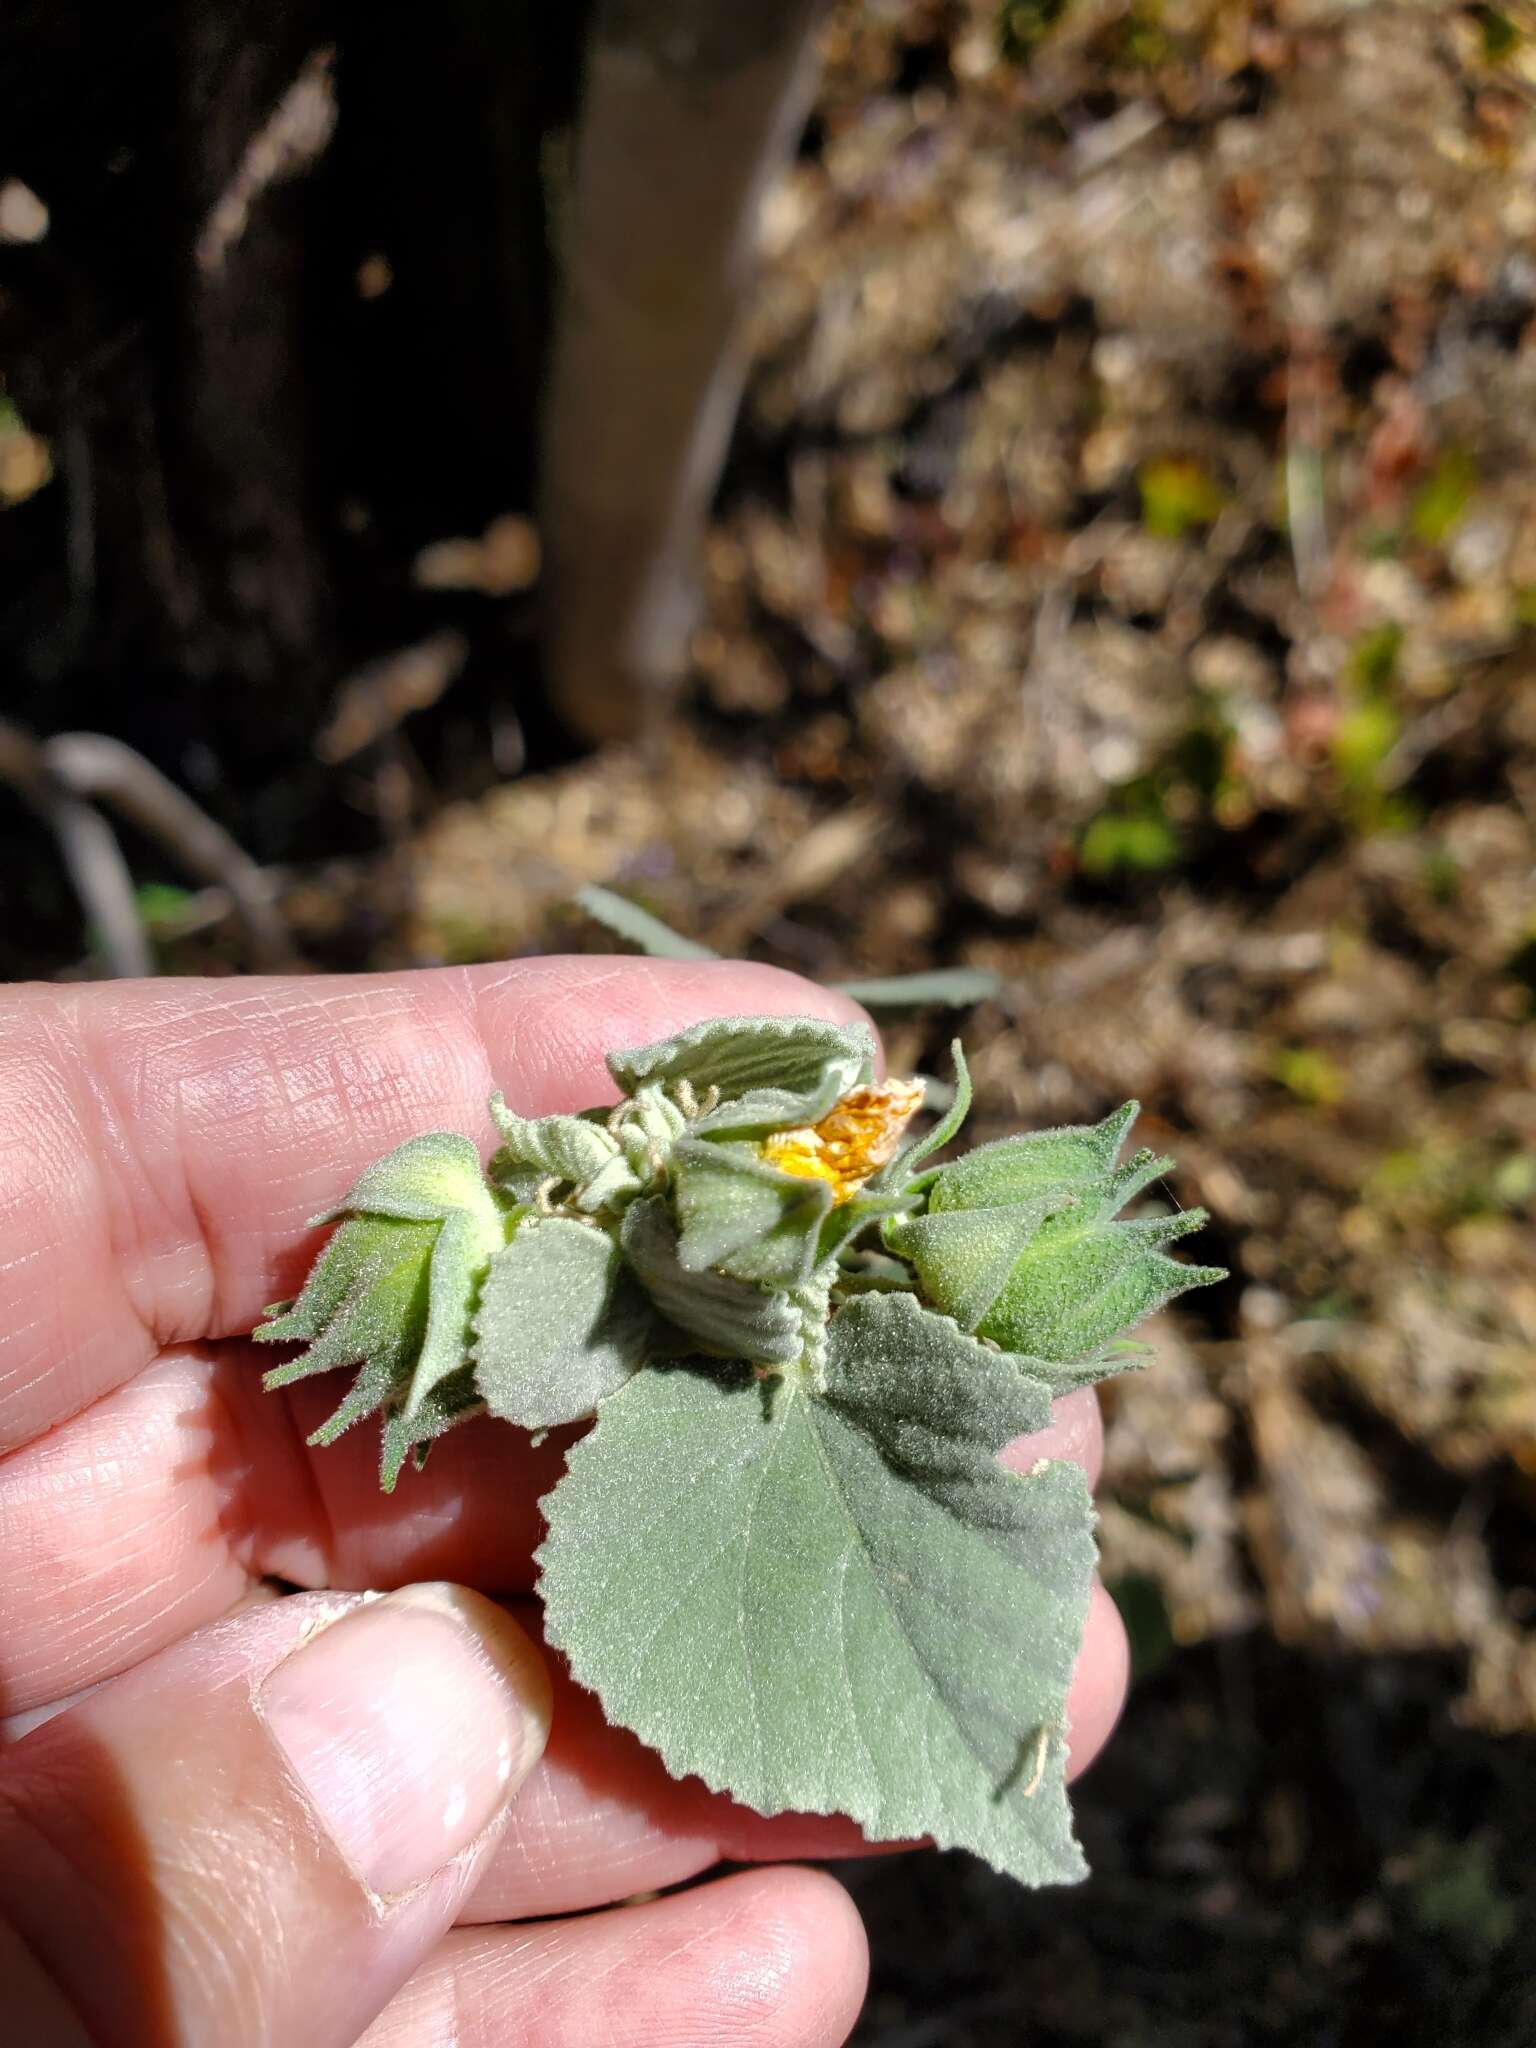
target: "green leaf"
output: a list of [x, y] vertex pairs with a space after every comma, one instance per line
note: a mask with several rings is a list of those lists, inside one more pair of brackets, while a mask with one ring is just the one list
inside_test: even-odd
[[438, 1132], [412, 1138], [367, 1168], [341, 1203], [312, 1220], [319, 1224], [350, 1214], [367, 1214], [419, 1221], [439, 1221], [454, 1210], [463, 1210], [481, 1220], [488, 1230], [499, 1232], [500, 1212], [484, 1184], [478, 1152], [470, 1140], [458, 1133]]
[[622, 1157], [619, 1142], [601, 1124], [570, 1113], [526, 1120], [509, 1107], [499, 1090], [490, 1097], [490, 1112], [505, 1142], [505, 1159], [510, 1170], [522, 1169], [577, 1184], [589, 1182]]
[[1050, 1218], [1018, 1262], [993, 1306], [976, 1328], [1008, 1349], [1066, 1365], [1091, 1358], [1118, 1335], [1183, 1292], [1225, 1278], [1224, 1269], [1189, 1265], [1167, 1257], [1162, 1247], [1205, 1225], [1207, 1212], [1199, 1209], [1162, 1217], [1112, 1223], [1070, 1210]]
[[545, 1508], [550, 1531], [539, 1557], [549, 1633], [610, 1715], [657, 1749], [675, 1775], [695, 1773], [761, 1812], [847, 1813], [876, 1841], [923, 1836], [970, 1849], [1029, 1884], [1073, 1881], [1083, 1874], [1064, 1791], [1065, 1695], [1081, 1636], [1093, 1563], [1092, 1510], [1082, 1472], [1058, 1463], [1020, 1477], [999, 1467], [995, 1452], [1014, 1435], [1043, 1425], [1049, 1397], [1001, 1358], [902, 1296], [863, 1296], [846, 1306], [829, 1326], [825, 1397], [797, 1374], [768, 1389], [748, 1376], [649, 1370], [608, 1401]]
[[872, 1078], [875, 1046], [867, 1025], [839, 1027], [820, 1019], [768, 1017], [709, 1019], [670, 1039], [608, 1057], [609, 1069], [623, 1090], [634, 1094], [645, 1081], [672, 1085], [685, 1080], [700, 1099], [717, 1089], [720, 1100], [714, 1109], [691, 1122], [694, 1135], [743, 1133], [814, 1124], [855, 1086]]
[[720, 957], [711, 948], [682, 936], [661, 920], [626, 898], [598, 885], [587, 885], [577, 891], [573, 900], [586, 914], [650, 956], [682, 960], [706, 960]]
[[920, 1136], [895, 1157], [871, 1184], [871, 1191], [906, 1187], [920, 1162], [953, 1141], [969, 1113], [972, 1101], [972, 1085], [961, 1042], [957, 1037], [952, 1041], [951, 1050], [956, 1076], [953, 1096], [943, 1117], [929, 1132]]
[[833, 984], [839, 991], [870, 1008], [933, 1006], [966, 1007], [997, 997], [1003, 985], [1000, 977], [988, 969], [957, 967], [898, 976], [855, 979]]
[[623, 1271], [618, 1247], [605, 1231], [570, 1219], [531, 1217], [523, 1220], [509, 1244], [494, 1257], [482, 1288], [476, 1317], [475, 1384], [490, 1414], [534, 1432], [590, 1414], [643, 1363], [650, 1341], [650, 1318], [638, 1289]]
[[752, 1145], [687, 1139], [679, 1141], [672, 1160], [675, 1214], [679, 1225], [678, 1258], [690, 1273], [709, 1267], [756, 1285], [788, 1289], [805, 1285], [818, 1255], [818, 1234], [832, 1204], [832, 1189], [826, 1181], [787, 1174], [769, 1165]]
[[962, 1326], [1020, 1356], [1058, 1392], [1104, 1375], [1103, 1349], [1131, 1325], [1188, 1289], [1225, 1277], [1221, 1269], [1185, 1265], [1164, 1255], [1166, 1246], [1204, 1224], [1204, 1210], [1131, 1221], [1115, 1221], [1121, 1207], [1169, 1169], [1172, 1162], [1145, 1149], [1121, 1167], [1113, 1163], [1138, 1110], [1129, 1102], [1096, 1126], [1074, 1126], [1011, 1138], [978, 1149], [938, 1171], [928, 1189], [928, 1214], [895, 1219], [885, 1227], [886, 1244], [915, 1265], [924, 1298]]
[[370, 1216], [345, 1221], [326, 1244], [295, 1304], [274, 1310], [253, 1335], [258, 1343], [304, 1342], [307, 1348], [291, 1361], [266, 1373], [263, 1384], [272, 1391], [316, 1374], [358, 1364], [365, 1367], [352, 1392], [310, 1441], [327, 1443], [356, 1420], [375, 1411], [392, 1394], [404, 1397], [426, 1331], [430, 1264], [439, 1226]]
[[886, 1224], [883, 1235], [887, 1247], [911, 1261], [919, 1274], [926, 1299], [968, 1333], [976, 1330], [1004, 1288], [1014, 1268], [1045, 1220], [1050, 1204], [1048, 1199], [1017, 1206], [971, 1212], [896, 1217]]
[[676, 1227], [662, 1198], [646, 1196], [625, 1211], [620, 1240], [625, 1259], [662, 1317], [716, 1354], [737, 1360], [781, 1364], [796, 1362], [805, 1346], [801, 1313], [783, 1293], [767, 1291], [714, 1270], [687, 1270], [680, 1261]]

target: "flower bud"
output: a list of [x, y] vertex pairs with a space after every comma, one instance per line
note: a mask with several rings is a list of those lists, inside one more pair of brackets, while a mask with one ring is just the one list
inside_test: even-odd
[[887, 1245], [914, 1265], [924, 1298], [966, 1330], [1049, 1367], [1079, 1369], [1048, 1374], [1063, 1386], [1091, 1376], [1106, 1347], [1131, 1325], [1188, 1288], [1222, 1277], [1219, 1269], [1188, 1266], [1166, 1256], [1165, 1247], [1205, 1223], [1204, 1210], [1117, 1221], [1123, 1205], [1169, 1169], [1172, 1162], [1145, 1149], [1122, 1167], [1113, 1163], [1139, 1107], [1131, 1102], [1095, 1127], [1071, 1127], [999, 1141], [936, 1171], [924, 1215], [895, 1217], [884, 1226]]
[[275, 1305], [253, 1337], [260, 1342], [304, 1342], [298, 1357], [264, 1376], [269, 1390], [345, 1365], [360, 1368], [349, 1395], [308, 1441], [327, 1444], [353, 1423], [382, 1409], [385, 1423], [381, 1481], [391, 1491], [405, 1458], [480, 1408], [469, 1359], [470, 1314], [477, 1291], [494, 1253], [505, 1243], [512, 1216], [484, 1183], [475, 1146], [457, 1133], [435, 1133], [410, 1140], [366, 1170], [340, 1206], [313, 1222], [341, 1221], [295, 1302]]

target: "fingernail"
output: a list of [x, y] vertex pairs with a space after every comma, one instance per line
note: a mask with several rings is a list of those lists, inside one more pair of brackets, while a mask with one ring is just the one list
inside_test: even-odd
[[549, 1681], [542, 1658], [524, 1633], [494, 1603], [457, 1585], [414, 1585], [357, 1608], [301, 1644], [265, 1679], [259, 1707], [320, 1820], [354, 1870], [378, 1894], [400, 1893], [425, 1881], [473, 1843], [509, 1802], [543, 1750], [550, 1719]]

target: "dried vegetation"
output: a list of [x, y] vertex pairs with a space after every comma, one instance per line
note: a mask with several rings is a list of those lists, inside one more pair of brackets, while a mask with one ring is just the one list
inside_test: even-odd
[[[1168, 0], [865, 5], [836, 12], [813, 136], [769, 207], [749, 412], [713, 531], [693, 700], [649, 750], [578, 765], [447, 816], [418, 846], [418, 950], [552, 942], [563, 927], [549, 906], [578, 879], [625, 887], [695, 937], [821, 972], [900, 971], [943, 958], [996, 968], [1008, 993], [969, 1023], [985, 1123], [1088, 1117], [1129, 1093], [1182, 1163], [1174, 1199], [1208, 1204], [1233, 1286], [1156, 1336], [1157, 1367], [1118, 1392], [1111, 1416], [1103, 1539], [1145, 1662], [1156, 1665], [1124, 1740], [1163, 1751], [1110, 1762], [1087, 1819], [1105, 1868], [1081, 1920], [1015, 1910], [985, 1886], [932, 1967], [994, 1987], [926, 2024], [924, 1970], [891, 1970], [867, 2022], [870, 2042], [990, 2043], [1030, 2038], [1135, 2043], [1357, 2039], [1343, 2017], [1410, 1948], [1403, 2036], [1529, 2038], [1536, 2019], [1509, 1985], [1513, 1841], [1476, 1801], [1501, 1802], [1524, 1745], [1481, 1742], [1536, 1726], [1536, 601], [1536, 23], [1512, 8]], [[1044, 1950], [999, 1996], [978, 1929]], [[942, 1059], [943, 1024], [925, 1019], [890, 1031], [896, 1065]], [[897, 1921], [917, 1908], [907, 1879], [872, 1872], [867, 1899]], [[1409, 1748], [1375, 1775], [1348, 1748]], [[1286, 1699], [1314, 1749], [1298, 1758], [1283, 1726]], [[1153, 1959], [1172, 1929], [1198, 1966]], [[1094, 1987], [1076, 2020], [1058, 1973]], [[1226, 1942], [1245, 1969], [1206, 1976]]]

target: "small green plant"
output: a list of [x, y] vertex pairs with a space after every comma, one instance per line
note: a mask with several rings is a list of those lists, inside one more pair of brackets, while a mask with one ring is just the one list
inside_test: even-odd
[[1158, 873], [1177, 864], [1181, 850], [1178, 834], [1166, 811], [1161, 792], [1153, 779], [1141, 778], [1118, 789], [1112, 802], [1085, 825], [1078, 846], [1078, 864], [1085, 874], [1101, 878], [1123, 873]]
[[1272, 1055], [1271, 1070], [1275, 1079], [1298, 1100], [1314, 1108], [1329, 1109], [1341, 1101], [1347, 1089], [1347, 1078], [1331, 1055], [1319, 1048], [1304, 1046], [1280, 1048]]
[[1414, 820], [1412, 806], [1389, 785], [1388, 765], [1402, 735], [1402, 719], [1398, 701], [1398, 667], [1404, 635], [1401, 626], [1391, 621], [1364, 632], [1352, 647], [1344, 678], [1345, 698], [1331, 741], [1331, 758], [1349, 820], [1358, 831], [1372, 833], [1405, 829]]
[[1027, 67], [1036, 51], [1066, 15], [1072, 0], [1002, 0], [998, 12], [998, 38], [1000, 54], [1007, 61]]
[[1442, 455], [1430, 475], [1414, 496], [1410, 510], [1410, 529], [1416, 539], [1429, 546], [1439, 547], [1452, 537], [1465, 516], [1477, 486], [1478, 472], [1474, 460], [1465, 449], [1453, 448]]
[[1170, 456], [1149, 461], [1138, 472], [1142, 524], [1148, 533], [1164, 538], [1179, 540], [1192, 530], [1213, 524], [1227, 503], [1225, 493], [1201, 463], [1194, 458]]
[[273, 1308], [257, 1339], [304, 1347], [266, 1378], [271, 1388], [342, 1367], [357, 1368], [350, 1391], [312, 1440], [323, 1444], [368, 1415], [382, 1422], [384, 1489], [443, 1432], [484, 1414], [535, 1433], [594, 1416], [544, 1507], [549, 1531], [538, 1558], [548, 1634], [611, 1717], [652, 1745], [676, 1775], [695, 1774], [758, 1810], [848, 1814], [875, 1840], [921, 1837], [969, 1848], [1028, 1884], [1069, 1881], [1084, 1874], [1065, 1795], [1065, 1696], [1083, 1629], [1094, 1557], [1092, 1505], [1081, 1470], [1065, 1462], [1008, 1472], [996, 1455], [1014, 1437], [1046, 1426], [1053, 1397], [1135, 1363], [1121, 1333], [1174, 1295], [1222, 1276], [1167, 1255], [1205, 1213], [1119, 1214], [1172, 1163], [1145, 1151], [1117, 1164], [1135, 1104], [1098, 1124], [1010, 1137], [932, 1167], [969, 1112], [970, 1087], [957, 1043], [957, 1090], [942, 1123], [910, 1141], [921, 1083], [876, 1080], [870, 1032], [810, 1019], [716, 1019], [608, 1061], [621, 1101], [577, 1114], [524, 1118], [497, 1096], [490, 1107], [504, 1143], [485, 1170], [469, 1138], [444, 1132], [413, 1139], [368, 1170], [327, 1219], [338, 1224], [297, 1300]]
[[1467, 11], [1478, 31], [1481, 55], [1484, 61], [1492, 65], [1501, 65], [1516, 55], [1525, 39], [1524, 33], [1507, 12], [1491, 5], [1477, 3]]

